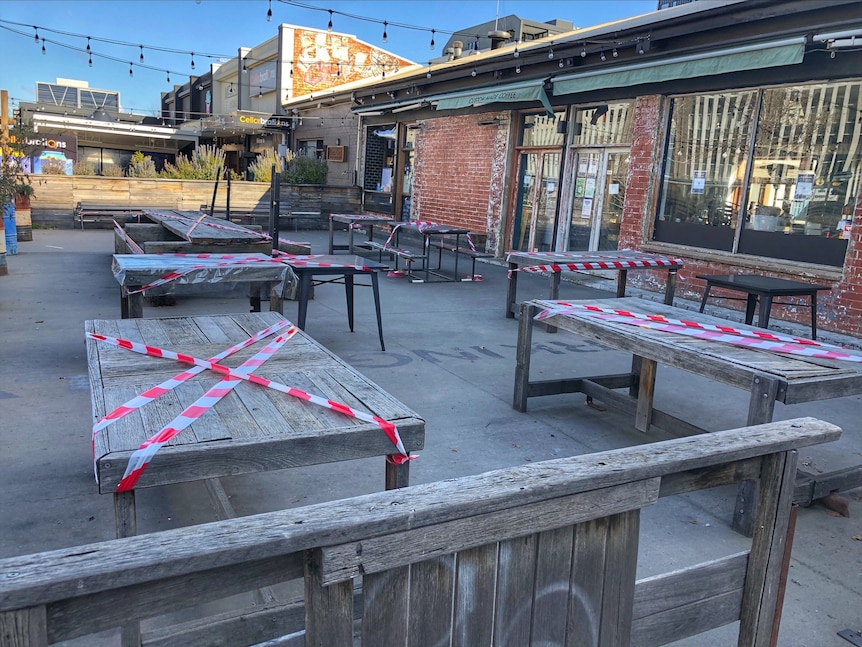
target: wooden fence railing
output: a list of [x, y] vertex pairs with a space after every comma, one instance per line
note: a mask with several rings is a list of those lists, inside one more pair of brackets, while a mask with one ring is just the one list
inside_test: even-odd
[[[39, 647], [300, 578], [304, 579], [304, 604], [269, 603], [167, 626], [144, 632], [142, 644], [153, 646], [250, 645], [272, 640], [272, 644], [314, 647], [392, 647], [574, 645], [660, 645], [739, 620], [739, 645], [769, 645], [775, 631], [797, 459], [797, 448], [839, 438], [839, 428], [809, 417], [527, 465], [305, 507], [66, 549], [0, 560], [0, 646]], [[636, 581], [640, 510], [664, 497], [751, 479], [760, 481], [755, 531], [749, 551]], [[124, 643], [137, 643], [136, 631], [124, 633]]]

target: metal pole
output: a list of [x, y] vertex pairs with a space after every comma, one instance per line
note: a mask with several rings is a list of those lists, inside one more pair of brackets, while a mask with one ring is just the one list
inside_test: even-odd
[[211, 203], [209, 212], [209, 216], [212, 217], [214, 212], [214, 207], [216, 199], [217, 191], [222, 169], [219, 167], [216, 174], [216, 179]]
[[[9, 136], [8, 101], [8, 90], [0, 90], [0, 163], [5, 167], [6, 156], [9, 156], [8, 141]], [[6, 247], [4, 226], [2, 217], [0, 220], [0, 276], [4, 276], [8, 275], [8, 270], [6, 258]]]
[[225, 175], [227, 184], [226, 191], [226, 220], [230, 221], [231, 210], [230, 206], [231, 186], [231, 173], [229, 169], [225, 169]]

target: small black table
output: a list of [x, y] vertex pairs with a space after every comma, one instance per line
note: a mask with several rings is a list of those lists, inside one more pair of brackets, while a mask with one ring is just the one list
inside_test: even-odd
[[[703, 312], [713, 286], [729, 290], [747, 293], [745, 321], [746, 325], [752, 325], [756, 304], [760, 301], [758, 312], [758, 327], [767, 329], [772, 305], [788, 305], [781, 302], [773, 302], [774, 297], [785, 296], [808, 296], [810, 300], [811, 320], [811, 337], [816, 340], [816, 304], [818, 291], [831, 290], [830, 286], [819, 285], [771, 277], [756, 275], [741, 274], [737, 275], [698, 275], [697, 278], [707, 281], [699, 312]], [[805, 307], [804, 304], [792, 304]]]
[[[308, 300], [313, 286], [325, 283], [343, 282], [345, 288], [349, 328], [353, 333], [354, 325], [353, 292], [355, 275], [360, 274], [370, 275], [374, 299], [381, 350], [385, 350], [383, 338], [377, 271], [387, 269], [387, 265], [356, 256], [334, 255], [312, 255], [308, 256], [294, 256], [282, 260], [289, 265], [298, 278], [299, 285], [297, 325], [301, 330], [305, 330]], [[312, 280], [318, 275], [330, 276], [335, 278]]]

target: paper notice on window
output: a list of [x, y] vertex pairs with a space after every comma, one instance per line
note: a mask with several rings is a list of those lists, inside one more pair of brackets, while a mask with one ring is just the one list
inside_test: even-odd
[[579, 161], [578, 170], [578, 175], [583, 176], [585, 176], [587, 173], [588, 164], [586, 160], [581, 160]]
[[691, 194], [705, 194], [705, 189], [706, 171], [694, 171], [693, 176], [691, 187]]
[[576, 178], [576, 182], [575, 197], [580, 198], [584, 196], [585, 184], [585, 178], [581, 177]]
[[619, 193], [620, 188], [620, 184], [617, 182], [611, 182], [608, 186], [608, 194], [611, 195], [618, 195]]
[[581, 213], [581, 218], [586, 219], [590, 218], [592, 209], [593, 200], [586, 197], [583, 201]]
[[588, 177], [586, 180], [584, 196], [587, 198], [592, 198], [595, 196], [596, 182], [596, 178], [592, 177]]
[[814, 183], [815, 177], [814, 173], [799, 173], [797, 176], [794, 195], [794, 199], [799, 200], [805, 200], [810, 198], [813, 192]]

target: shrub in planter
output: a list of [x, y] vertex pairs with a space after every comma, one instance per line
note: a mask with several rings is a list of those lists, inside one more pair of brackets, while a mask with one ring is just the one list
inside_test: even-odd
[[290, 184], [315, 184], [322, 185], [326, 183], [328, 172], [328, 165], [325, 159], [318, 159], [302, 156], [296, 156], [289, 164], [287, 169], [282, 176], [282, 182]]

